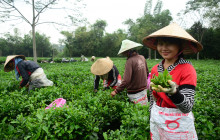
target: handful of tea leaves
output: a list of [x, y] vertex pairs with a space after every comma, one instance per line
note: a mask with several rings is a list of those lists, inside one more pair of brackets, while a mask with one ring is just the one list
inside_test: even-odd
[[160, 73], [160, 71], [158, 76], [156, 76], [154, 75], [152, 80], [151, 78], [151, 82], [152, 82], [156, 85], [152, 85], [152, 87], [156, 87], [157, 89], [158, 85], [160, 85], [164, 88], [171, 88], [171, 87], [168, 82], [168, 80], [172, 80], [172, 77], [167, 70], [166, 68], [163, 73]]

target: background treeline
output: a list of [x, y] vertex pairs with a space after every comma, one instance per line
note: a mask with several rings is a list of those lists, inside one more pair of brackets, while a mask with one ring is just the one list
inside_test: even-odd
[[[125, 39], [129, 39], [136, 42], [142, 43], [142, 39], [146, 36], [159, 29], [170, 24], [173, 19], [169, 10], [162, 10], [162, 1], [158, 0], [156, 5], [152, 10], [152, 0], [147, 0], [146, 3], [143, 16], [139, 17], [135, 21], [131, 19], [124, 20], [124, 25], [127, 26], [127, 30], [119, 29], [112, 33], [107, 33], [105, 29], [107, 26], [107, 22], [103, 20], [98, 20], [93, 24], [89, 26], [82, 26], [73, 31], [61, 31], [61, 34], [66, 38], [60, 41], [60, 45], [50, 43], [50, 38], [43, 34], [36, 32], [37, 54], [38, 57], [50, 57], [54, 56], [63, 57], [78, 57], [82, 54], [86, 56], [90, 56], [94, 55], [99, 57], [112, 56], [110, 57], [116, 56], [120, 48], [121, 41]], [[211, 24], [207, 27], [204, 26], [203, 18], [194, 22], [194, 24], [189, 28], [187, 30], [192, 36], [202, 44], [204, 48], [199, 54], [199, 59], [220, 59], [220, 46], [219, 48], [220, 40], [220, 29], [218, 21], [219, 17], [214, 15], [207, 14], [203, 16], [210, 20]], [[25, 56], [32, 57], [33, 55], [32, 44], [32, 40], [31, 33], [23, 36], [23, 37], [19, 35], [19, 30], [15, 29], [13, 34], [5, 34], [5, 36], [0, 39], [0, 56], [6, 56], [12, 54], [24, 54]], [[155, 51], [151, 50], [146, 47], [144, 47], [138, 52], [148, 58], [156, 59], [161, 57]], [[184, 12], [185, 16], [191, 11], [198, 10], [199, 8], [197, 1], [191, 0], [187, 3], [189, 10]], [[209, 4], [203, 5], [207, 7], [207, 13], [210, 13], [209, 9], [214, 9], [219, 8], [219, 2], [205, 2]], [[198, 55], [194, 55], [189, 57], [198, 59]], [[206, 0], [202, 0], [200, 4]]]
[[[143, 37], [169, 24], [172, 18], [169, 14], [171, 14], [167, 11], [165, 11], [164, 21], [158, 22], [156, 18], [150, 15], [137, 19], [136, 23], [131, 20], [127, 20], [126, 23], [129, 27], [128, 33], [120, 29], [113, 33], [109, 33], [105, 32], [106, 22], [102, 20], [97, 21], [91, 28], [85, 27], [80, 27], [74, 32], [62, 31], [62, 34], [67, 38], [61, 41], [65, 44], [63, 45], [52, 44], [49, 37], [44, 34], [36, 33], [37, 53], [37, 57], [52, 57], [53, 53], [55, 56], [72, 57], [78, 57], [82, 54], [86, 56], [91, 56], [93, 55], [102, 57], [109, 56], [116, 56], [120, 48], [121, 41], [125, 39], [130, 39], [137, 42], [142, 43]], [[0, 56], [5, 56], [13, 54], [23, 54], [28, 57], [33, 57], [32, 45], [32, 41], [31, 34], [27, 34], [22, 37], [17, 34], [17, 29], [15, 29], [15, 34], [6, 34], [4, 38], [0, 38]], [[200, 53], [200, 59], [220, 59], [220, 45], [220, 28], [201, 28], [205, 31], [203, 37], [202, 44], [204, 48]], [[188, 31], [194, 38], [198, 40], [198, 30], [201, 26], [201, 22], [196, 22]], [[139, 52], [148, 58], [149, 54], [147, 47], [143, 47]], [[155, 58], [155, 52], [151, 51], [152, 58]], [[146, 20], [150, 17], [153, 21]], [[158, 54], [156, 54], [156, 58], [160, 58]], [[196, 58], [196, 55], [193, 55], [192, 58]], [[164, 15], [157, 15], [160, 16], [164, 16]], [[160, 17], [158, 19], [162, 20]]]
[[[20, 34], [18, 29], [16, 27], [14, 30], [14, 34], [5, 34], [4, 38], [0, 38], [0, 56], [4, 56], [18, 54], [22, 54], [28, 57], [32, 57], [33, 55], [33, 44], [31, 34], [26, 34], [22, 37]], [[56, 45], [52, 45], [49, 38], [45, 34], [41, 34], [37, 32], [36, 31], [36, 36], [37, 52], [37, 56], [42, 57], [48, 57], [52, 56], [53, 53], [57, 55], [58, 54], [58, 48], [60, 48]], [[56, 47], [57, 49], [55, 49]]]

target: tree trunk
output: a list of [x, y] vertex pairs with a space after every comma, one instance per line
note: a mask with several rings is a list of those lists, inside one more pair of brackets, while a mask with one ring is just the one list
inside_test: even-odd
[[36, 46], [35, 33], [35, 27], [34, 26], [36, 25], [32, 25], [32, 31], [33, 45], [33, 53], [34, 61], [37, 62], [37, 57]]
[[156, 59], [156, 49], [154, 52], [154, 59]]
[[2, 55], [2, 50], [0, 50], [0, 58]]
[[37, 57], [36, 44], [35, 31], [35, 15], [34, 4], [34, 0], [32, 0], [33, 12], [33, 17], [32, 28], [32, 32], [33, 46], [33, 54], [34, 60], [37, 64]]
[[54, 60], [54, 47], [53, 45], [52, 56], [52, 60]]
[[[199, 42], [201, 45], [203, 37], [205, 30], [203, 28], [200, 38]], [[199, 60], [199, 51], [197, 54], [197, 60]]]
[[69, 52], [70, 59], [72, 56], [72, 51], [70, 47]]
[[54, 49], [52, 49], [52, 60], [54, 60]]
[[148, 53], [149, 57], [147, 58], [151, 59], [151, 49], [149, 47], [149, 52]]

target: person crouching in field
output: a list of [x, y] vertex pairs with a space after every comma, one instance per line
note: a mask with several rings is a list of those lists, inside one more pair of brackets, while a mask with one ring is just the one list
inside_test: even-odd
[[125, 66], [125, 70], [123, 78], [121, 85], [116, 88], [111, 94], [112, 98], [113, 97], [118, 93], [122, 91], [126, 88], [128, 93], [127, 94], [131, 102], [133, 102], [136, 104], [138, 103], [144, 105], [148, 102], [147, 95], [147, 78], [149, 73], [146, 60], [145, 60], [144, 56], [140, 55], [137, 53], [137, 49], [140, 49], [143, 45], [140, 44], [129, 40], [123, 40], [122, 42], [121, 49], [120, 49], [118, 54], [122, 54], [127, 57], [127, 60]]
[[96, 58], [95, 56], [92, 56], [91, 59], [92, 62], [94, 62]]
[[168, 70], [169, 74], [172, 75], [172, 81], [168, 79], [168, 83], [170, 86], [170, 88], [166, 88], [161, 86], [155, 87], [155, 82], [150, 84], [152, 91], [150, 95], [150, 122], [151, 140], [157, 140], [165, 137], [168, 139], [173, 139], [178, 140], [183, 139], [198, 140], [194, 125], [194, 119], [192, 109], [194, 103], [195, 87], [196, 89], [197, 77], [196, 72], [194, 68], [191, 63], [183, 58], [183, 54], [187, 54], [196, 53], [202, 50], [202, 45], [183, 29], [175, 23], [173, 23], [159, 30], [144, 38], [143, 41], [144, 45], [152, 49], [157, 50], [159, 54], [163, 57], [163, 60], [152, 68], [151, 75], [159, 76], [157, 75], [165, 70]]
[[25, 61], [25, 56], [21, 55], [10, 55], [12, 56], [7, 56], [4, 66], [4, 71], [7, 72], [12, 71], [14, 68], [15, 72], [15, 75], [17, 80], [19, 80], [19, 77], [22, 76], [22, 80], [20, 83], [19, 89], [25, 86], [30, 89], [29, 90], [29, 91], [35, 88], [38, 88], [46, 86], [52, 86], [53, 84], [53, 82], [47, 79], [47, 78], [42, 68], [36, 63], [32, 61], [26, 60]]
[[121, 77], [118, 70], [115, 65], [114, 65], [112, 60], [108, 57], [105, 58], [97, 59], [93, 64], [91, 67], [91, 72], [95, 75], [96, 75], [94, 82], [94, 92], [97, 92], [99, 85], [100, 77], [103, 81], [103, 90], [109, 89], [109, 87], [112, 87], [114, 89], [121, 84]]

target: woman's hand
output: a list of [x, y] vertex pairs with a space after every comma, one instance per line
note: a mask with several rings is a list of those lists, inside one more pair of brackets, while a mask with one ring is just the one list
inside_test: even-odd
[[29, 88], [29, 83], [27, 83], [25, 87], [28, 88]]
[[114, 91], [113, 92], [112, 90], [111, 95], [113, 98], [116, 94], [116, 92]]
[[168, 80], [168, 82], [171, 87], [172, 88], [164, 88], [160, 85], [157, 86], [159, 87], [153, 87], [151, 86], [156, 85], [152, 82], [151, 81], [150, 85], [152, 88], [152, 90], [155, 90], [157, 92], [163, 92], [167, 93], [171, 95], [175, 94], [177, 90], [177, 86], [176, 83], [170, 80]]

